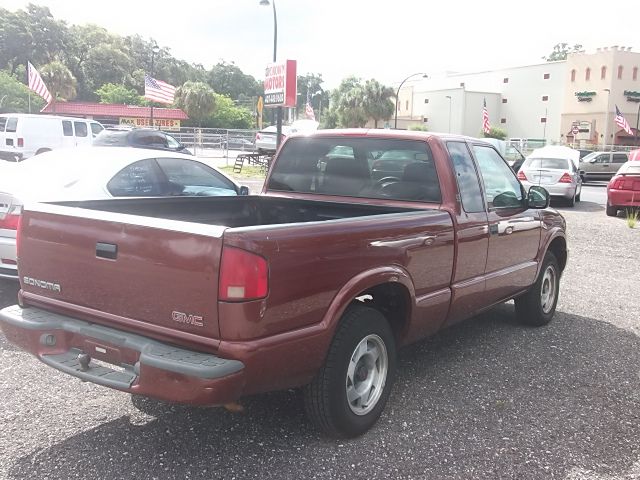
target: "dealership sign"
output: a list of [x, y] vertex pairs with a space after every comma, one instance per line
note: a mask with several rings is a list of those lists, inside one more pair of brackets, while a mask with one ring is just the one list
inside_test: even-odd
[[281, 106], [292, 107], [296, 106], [297, 87], [296, 64], [296, 60], [287, 60], [283, 62], [269, 64], [265, 70], [264, 91], [264, 106], [268, 108]]
[[[181, 126], [180, 120], [170, 119], [154, 118], [154, 126], [162, 130], [171, 130], [175, 131], [180, 130]], [[149, 118], [136, 118], [120, 117], [119, 121], [120, 125], [124, 125], [136, 127], [149, 127], [151, 123]]]

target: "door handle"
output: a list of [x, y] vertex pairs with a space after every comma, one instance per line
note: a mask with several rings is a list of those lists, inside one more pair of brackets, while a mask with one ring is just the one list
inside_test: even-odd
[[112, 244], [100, 242], [96, 242], [96, 257], [101, 258], [114, 260], [117, 259], [117, 252], [118, 248], [116, 244]]

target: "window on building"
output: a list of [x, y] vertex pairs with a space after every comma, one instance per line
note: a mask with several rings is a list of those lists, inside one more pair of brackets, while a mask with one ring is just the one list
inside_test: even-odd
[[638, 67], [634, 67], [633, 69], [632, 78], [634, 81], [637, 80], [638, 74]]
[[617, 74], [617, 78], [620, 79], [622, 79], [623, 71], [623, 66], [618, 66]]
[[423, 119], [423, 123], [427, 123], [428, 121], [428, 117], [424, 117]]
[[463, 82], [461, 82], [460, 85], [461, 88], [464, 88], [465, 87], [465, 83]]
[[587, 68], [585, 72], [585, 80], [588, 81], [590, 80], [590, 76], [591, 70], [590, 68]]
[[408, 112], [409, 108], [409, 102], [410, 101], [406, 100], [405, 105], [405, 110], [407, 110]]
[[506, 122], [506, 118], [501, 118], [500, 122], [501, 124], [505, 124]]
[[549, 98], [546, 94], [545, 96], [542, 96], [542, 100], [543, 102], [548, 101], [548, 97]]
[[550, 78], [550, 74], [549, 73], [545, 73], [543, 76], [543, 77], [545, 80]]
[[545, 123], [547, 122], [547, 118], [545, 117], [541, 117], [540, 121], [541, 123]]
[[503, 104], [506, 104], [507, 103], [507, 99], [505, 98], [503, 98], [502, 101]]
[[503, 80], [503, 84], [504, 82], [505, 84], [509, 82], [509, 78], [507, 77], [506, 76]]
[[571, 72], [571, 82], [575, 82], [576, 75], [576, 71], [574, 68]]
[[425, 98], [424, 101], [425, 104], [428, 104], [429, 103], [429, 99], [427, 98]]
[[601, 79], [605, 79], [606, 77], [606, 66], [602, 66], [601, 69]]

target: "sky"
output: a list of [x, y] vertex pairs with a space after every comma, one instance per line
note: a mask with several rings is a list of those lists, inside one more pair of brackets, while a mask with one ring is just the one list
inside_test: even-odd
[[[587, 51], [594, 51], [598, 47], [615, 45], [640, 48], [639, 22], [637, 18], [638, 0], [618, 0], [612, 4], [555, 0], [469, 1], [465, 0], [433, 2], [428, 0], [276, 0], [278, 31], [277, 55], [279, 60], [294, 59], [298, 61], [298, 74], [322, 73], [327, 88], [336, 87], [343, 78], [352, 75], [366, 79], [375, 78], [389, 85], [396, 84], [411, 73], [473, 72], [542, 62], [542, 57], [550, 53], [556, 43], [582, 44]], [[245, 72], [261, 80], [273, 54], [273, 8], [259, 5], [259, 0], [182, 0], [178, 2], [138, 0], [110, 0], [104, 3], [81, 0], [31, 0], [31, 3], [48, 6], [55, 17], [71, 24], [95, 23], [121, 35], [139, 34], [169, 48], [175, 57], [203, 65], [208, 68], [222, 60], [235, 63]], [[28, 1], [2, 0], [2, 7], [13, 10], [25, 7]]]

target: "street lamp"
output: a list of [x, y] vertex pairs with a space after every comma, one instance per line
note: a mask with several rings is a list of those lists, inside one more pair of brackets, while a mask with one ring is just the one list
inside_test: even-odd
[[608, 119], [609, 107], [610, 89], [603, 89], [603, 91], [607, 92], [607, 98], [605, 114], [605, 123], [604, 134], [603, 147], [603, 151], [606, 151], [606, 146], [608, 134]]
[[[159, 51], [159, 47], [155, 41], [154, 42], [151, 48], [151, 70], [150, 75], [153, 79], [155, 75], [154, 68], [154, 63], [155, 55], [160, 52]], [[154, 121], [153, 104], [151, 101], [150, 110], [150, 127], [154, 129]]]
[[428, 78], [428, 75], [425, 73], [414, 73], [405, 78], [400, 84], [397, 90], [396, 95], [395, 109], [394, 120], [394, 129], [397, 129], [397, 118], [399, 99], [399, 93], [401, 88], [406, 81], [413, 77], [418, 75], [422, 75], [422, 78]]
[[[273, 63], [275, 63], [277, 59], [277, 16], [276, 9], [275, 0], [260, 0], [259, 4], [262, 6], [268, 6], [271, 4], [273, 8], [274, 29], [273, 56]], [[277, 128], [276, 145], [276, 149], [278, 149], [281, 143], [282, 127], [282, 107], [278, 106], [276, 110], [276, 124]]]
[[445, 97], [449, 100], [449, 110], [448, 129], [448, 133], [451, 133], [451, 114], [452, 98], [449, 94]]

